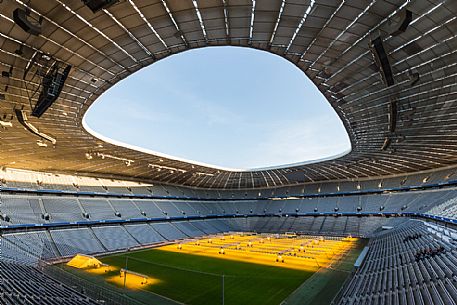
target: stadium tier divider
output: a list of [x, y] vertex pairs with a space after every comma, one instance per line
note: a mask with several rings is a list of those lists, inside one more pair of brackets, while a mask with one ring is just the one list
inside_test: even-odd
[[[392, 177], [362, 181], [328, 182], [299, 186], [285, 186], [257, 191], [253, 190], [207, 190], [160, 184], [154, 185], [144, 185], [121, 181], [111, 181], [105, 186], [103, 180], [86, 177], [63, 177], [56, 176], [51, 178], [49, 174], [44, 174], [36, 172], [22, 173], [20, 177], [24, 179], [36, 176], [29, 181], [14, 181], [15, 176], [19, 173], [4, 172], [5, 178], [0, 181], [0, 188], [3, 193], [82, 196], [127, 198], [134, 199], [159, 199], [198, 201], [262, 200], [296, 198], [321, 198], [330, 197], [343, 198], [347, 196], [376, 195], [388, 193], [397, 193], [421, 190], [438, 190], [447, 188], [451, 189], [457, 186], [454, 169], [446, 169], [441, 171], [426, 173], [420, 173], [408, 176]], [[58, 183], [59, 179], [66, 182]]]
[[[283, 200], [233, 201], [193, 201], [109, 198], [98, 198], [42, 195], [6, 194], [0, 192], [0, 224], [2, 228], [27, 225], [50, 225], [58, 223], [77, 223], [111, 221], [130, 221], [138, 219], [187, 219], [204, 217], [221, 217], [233, 215], [237, 217], [248, 217], [264, 215], [292, 216], [338, 214], [342, 216], [356, 214], [363, 216], [390, 214], [394, 213], [398, 216], [408, 213], [440, 217], [444, 221], [457, 222], [457, 214], [453, 212], [455, 208], [451, 205], [457, 197], [457, 191], [449, 189], [375, 195], [363, 195], [337, 198], [331, 197]], [[331, 230], [327, 221], [322, 229], [326, 229]], [[348, 226], [340, 221], [335, 226]], [[320, 229], [316, 223], [311, 229]]]

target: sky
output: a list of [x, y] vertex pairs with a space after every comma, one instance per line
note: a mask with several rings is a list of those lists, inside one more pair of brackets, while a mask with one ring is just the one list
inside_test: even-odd
[[188, 51], [167, 57], [133, 74], [106, 91], [90, 108], [85, 117], [87, 125], [97, 133], [120, 142], [176, 157], [231, 169], [250, 169], [277, 166], [326, 158], [346, 152], [351, 148], [349, 139], [341, 121], [324, 97], [302, 71], [281, 57], [262, 51], [238, 47], [209, 47]]

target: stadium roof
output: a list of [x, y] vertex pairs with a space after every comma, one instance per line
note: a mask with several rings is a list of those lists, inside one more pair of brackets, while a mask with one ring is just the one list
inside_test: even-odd
[[[0, 133], [0, 164], [6, 167], [153, 181], [209, 188], [244, 188], [269, 187], [316, 181], [359, 179], [407, 173], [457, 165], [457, 122], [456, 118], [457, 78], [457, 2], [452, 0], [381, 1], [373, 0], [257, 0], [123, 0], [94, 14], [81, 0], [60, 0], [38, 1], [5, 0], [0, 3], [0, 60], [2, 72], [0, 95], [0, 123], [3, 128]], [[118, 146], [96, 138], [84, 129], [82, 117], [95, 99], [117, 82], [138, 70], [170, 55], [194, 48], [222, 45], [246, 46], [280, 55], [297, 66], [313, 81], [342, 119], [352, 142], [352, 153], [334, 160], [255, 171], [229, 171]], [[72, 66], [60, 96], [39, 119], [30, 114], [37, 101], [47, 72], [58, 66], [62, 76], [66, 65]], [[21, 26], [12, 17], [17, 8], [27, 22]]]

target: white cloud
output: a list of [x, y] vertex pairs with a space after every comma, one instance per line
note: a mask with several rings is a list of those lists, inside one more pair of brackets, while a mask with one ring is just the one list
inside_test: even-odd
[[294, 121], [283, 121], [281, 126], [277, 126], [272, 130], [268, 138], [257, 142], [249, 159], [244, 159], [244, 166], [252, 168], [269, 166], [271, 164], [279, 165], [284, 164], [284, 160], [291, 160], [287, 163], [294, 163], [320, 159], [329, 157], [340, 154], [349, 149], [350, 149], [350, 142], [342, 124], [330, 116], [326, 116], [303, 120], [302, 122]]

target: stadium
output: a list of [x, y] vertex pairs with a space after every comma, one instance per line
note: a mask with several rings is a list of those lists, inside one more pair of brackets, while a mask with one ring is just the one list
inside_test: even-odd
[[[215, 304], [238, 305], [311, 304], [444, 305], [457, 304], [457, 1], [451, 0], [42, 0], [0, 0], [0, 60], [2, 73], [0, 99], [0, 304]], [[304, 73], [329, 103], [345, 127], [352, 148], [349, 153], [332, 158], [250, 170], [227, 169], [123, 145], [95, 136], [85, 125], [84, 116], [99, 97], [121, 81], [169, 56], [194, 49], [219, 46], [233, 46], [253, 49], [280, 56]]]

